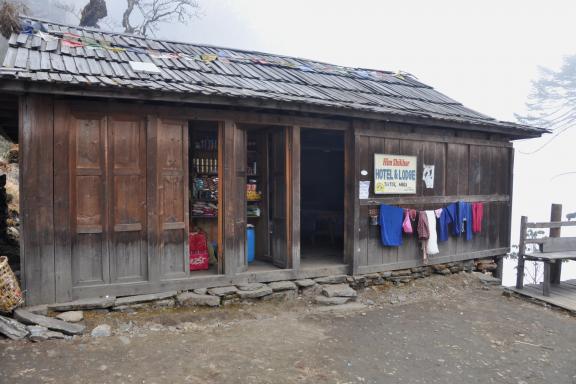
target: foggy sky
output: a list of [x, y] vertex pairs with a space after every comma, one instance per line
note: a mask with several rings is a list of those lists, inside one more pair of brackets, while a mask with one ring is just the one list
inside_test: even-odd
[[[302, 0], [282, 1], [260, 0], [199, 0], [205, 15], [186, 26], [174, 24], [164, 25], [159, 34], [161, 38], [290, 55], [350, 66], [392, 70], [402, 69], [413, 74], [421, 80], [469, 107], [503, 120], [513, 120], [514, 113], [523, 113], [531, 82], [537, 75], [538, 66], [557, 67], [564, 56], [574, 53], [576, 2], [555, 0], [542, 1], [520, 0], [495, 1], [417, 0], [388, 1], [366, 0], [347, 1], [337, 0]], [[576, 140], [576, 130], [572, 129], [537, 154], [524, 156], [521, 152], [536, 148], [549, 138], [516, 143], [513, 238], [516, 244], [520, 215], [524, 214], [535, 220], [548, 220], [550, 203], [556, 202], [565, 204], [565, 212], [576, 212], [575, 197], [576, 175], [553, 178], [558, 173], [576, 170], [572, 147]], [[118, 21], [124, 5], [122, 0], [107, 0], [110, 15]], [[87, 0], [72, 0], [80, 7]]]

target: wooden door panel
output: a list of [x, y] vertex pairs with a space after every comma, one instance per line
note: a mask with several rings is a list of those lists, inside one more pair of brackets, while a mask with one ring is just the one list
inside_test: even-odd
[[235, 156], [234, 177], [234, 181], [235, 195], [230, 196], [233, 202], [231, 203], [235, 205], [233, 214], [234, 216], [234, 232], [236, 240], [237, 264], [237, 272], [243, 272], [247, 270], [248, 266], [247, 260], [246, 245], [247, 212], [246, 189], [247, 147], [247, 133], [246, 129], [236, 126], [236, 131], [234, 137], [234, 152]]
[[145, 122], [142, 118], [127, 116], [111, 116], [108, 123], [109, 183], [111, 187], [108, 194], [110, 217], [109, 229], [110, 247], [110, 274], [112, 282], [142, 281], [147, 279], [147, 255], [146, 206], [146, 145]]
[[77, 122], [76, 127], [76, 149], [75, 153], [77, 170], [88, 169], [96, 169], [101, 171], [103, 162], [102, 155], [103, 155], [102, 148], [104, 144], [103, 130], [101, 126], [101, 119], [80, 118]]
[[76, 223], [78, 230], [84, 226], [99, 226], [102, 228], [103, 217], [102, 216], [103, 211], [102, 190], [102, 176], [77, 176], [76, 179]]
[[160, 247], [160, 269], [161, 279], [166, 279], [182, 277], [189, 274], [188, 233], [188, 186], [187, 177], [188, 171], [187, 167], [188, 161], [188, 125], [186, 121], [159, 120], [157, 135], [157, 165], [159, 193]]
[[271, 238], [271, 248], [273, 264], [281, 268], [288, 268], [287, 229], [287, 203], [286, 162], [286, 128], [276, 128], [271, 133], [270, 164], [270, 176], [271, 180], [270, 189], [270, 205], [272, 229]]
[[106, 120], [102, 114], [80, 114], [71, 117], [71, 186], [72, 190], [70, 194], [73, 198], [70, 205], [72, 239], [71, 240], [71, 268], [73, 286], [103, 284], [109, 281], [108, 256], [107, 241], [105, 231], [107, 216], [105, 206], [106, 181], [105, 172]]
[[104, 234], [100, 231], [99, 233], [77, 233], [72, 242], [71, 252], [72, 258], [71, 262], [72, 268], [72, 280], [73, 286], [103, 284], [108, 276], [106, 257], [107, 253], [106, 244], [103, 240]]

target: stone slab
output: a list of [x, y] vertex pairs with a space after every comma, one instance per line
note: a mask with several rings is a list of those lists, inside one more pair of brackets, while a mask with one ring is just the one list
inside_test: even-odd
[[216, 296], [225, 296], [233, 294], [237, 292], [239, 290], [234, 286], [227, 286], [223, 287], [217, 287], [208, 289], [208, 294]]
[[253, 291], [265, 287], [265, 284], [261, 283], [245, 283], [247, 284], [242, 284], [237, 286], [239, 290], [244, 291]]
[[22, 309], [35, 314], [47, 316], [48, 314], [48, 305], [38, 305], [34, 306], [30, 306], [24, 307]]
[[295, 283], [298, 287], [303, 288], [307, 288], [315, 285], [316, 284], [317, 284], [314, 280], [310, 279], [303, 279], [301, 280], [296, 280]]
[[72, 335], [78, 335], [83, 333], [85, 329], [84, 325], [68, 323], [64, 321], [48, 317], [31, 313], [21, 309], [16, 309], [14, 312], [14, 318], [19, 321], [25, 324], [32, 325], [39, 325], [47, 328], [51, 330], [61, 332], [65, 334]]
[[263, 286], [262, 288], [256, 290], [250, 291], [239, 291], [237, 292], [238, 296], [242, 299], [251, 299], [263, 297], [269, 295], [273, 294], [273, 290], [269, 287], [267, 286]]
[[27, 330], [26, 326], [18, 321], [8, 317], [0, 316], [0, 333], [13, 340], [19, 340], [24, 338], [28, 335], [29, 331]]
[[51, 310], [61, 312], [78, 310], [99, 309], [103, 309], [112, 307], [115, 305], [116, 297], [105, 297], [103, 298], [95, 298], [83, 299], [65, 303], [61, 303], [53, 304], [48, 305], [48, 309]]
[[220, 304], [220, 297], [212, 295], [201, 295], [191, 292], [185, 292], [177, 295], [177, 302], [182, 306], [201, 306], [218, 307]]
[[322, 284], [338, 284], [345, 283], [346, 281], [347, 276], [345, 275], [335, 275], [333, 276], [320, 277], [315, 279], [314, 279], [317, 283]]
[[331, 284], [329, 285], [324, 285], [322, 288], [322, 294], [327, 297], [357, 297], [357, 292], [346, 284]]
[[133, 296], [122, 297], [115, 300], [114, 306], [119, 306], [137, 304], [154, 301], [162, 300], [171, 298], [177, 295], [177, 291], [169, 291], [167, 292], [141, 295]]
[[29, 339], [34, 342], [44, 341], [52, 339], [64, 339], [67, 337], [63, 333], [49, 330], [48, 328], [41, 326], [36, 326], [32, 325], [27, 327], [28, 331], [30, 332]]
[[267, 285], [275, 292], [285, 291], [292, 290], [297, 290], [297, 287], [295, 283], [291, 281], [275, 281], [277, 282], [272, 282]]

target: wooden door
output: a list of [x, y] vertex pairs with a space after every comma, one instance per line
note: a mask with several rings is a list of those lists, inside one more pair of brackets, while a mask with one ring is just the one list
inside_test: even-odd
[[270, 236], [270, 247], [273, 265], [282, 268], [288, 268], [289, 264], [288, 256], [287, 233], [287, 197], [286, 162], [286, 129], [283, 127], [271, 130], [269, 134], [269, 143], [270, 147], [269, 158], [269, 182]]
[[111, 116], [108, 120], [108, 179], [109, 190], [107, 196], [109, 215], [110, 282], [146, 281], [148, 275], [146, 223], [146, 128], [144, 119], [131, 116]]
[[102, 114], [86, 114], [71, 115], [70, 134], [70, 165], [71, 169], [70, 202], [70, 223], [71, 239], [70, 248], [72, 282], [72, 286], [93, 285], [109, 283], [110, 279], [109, 268], [109, 253], [107, 241], [108, 213], [106, 206], [107, 181], [106, 168], [107, 118]]
[[70, 188], [71, 242], [72, 286], [94, 285], [121, 282], [143, 281], [148, 279], [148, 272], [146, 224], [146, 138], [144, 119], [132, 116], [108, 116], [96, 113], [78, 113], [71, 117], [70, 132], [70, 162], [72, 179]]
[[158, 200], [160, 237], [159, 242], [159, 258], [161, 279], [168, 279], [181, 277], [189, 274], [188, 230], [189, 226], [188, 195], [188, 125], [186, 121], [160, 119], [157, 131], [157, 150]]

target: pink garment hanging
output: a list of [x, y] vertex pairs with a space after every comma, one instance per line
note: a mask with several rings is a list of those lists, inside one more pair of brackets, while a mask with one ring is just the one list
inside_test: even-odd
[[482, 228], [483, 210], [483, 203], [473, 203], [472, 206], [472, 231], [473, 233], [477, 233], [481, 232]]
[[404, 218], [402, 227], [405, 234], [412, 234], [413, 232], [412, 224], [411, 223], [410, 218], [410, 214], [409, 210], [405, 209], [404, 212]]

